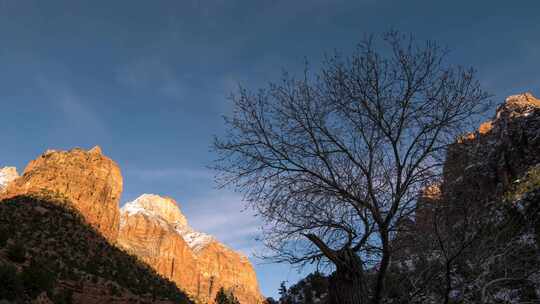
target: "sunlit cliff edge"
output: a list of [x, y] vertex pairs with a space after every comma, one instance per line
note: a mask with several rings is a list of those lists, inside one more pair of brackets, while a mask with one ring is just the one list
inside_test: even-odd
[[260, 292], [255, 272], [248, 258], [223, 244], [210, 235], [196, 231], [189, 226], [186, 219], [173, 199], [156, 195], [144, 194], [134, 201], [127, 203], [121, 210], [119, 205], [123, 184], [123, 180], [119, 166], [112, 160], [104, 155], [99, 147], [95, 147], [88, 151], [77, 148], [67, 151], [49, 150], [28, 164], [20, 177], [14, 167], [0, 168], [0, 200], [7, 200], [46, 192], [61, 196], [82, 216], [83, 220], [89, 224], [111, 244], [128, 252], [147, 264], [160, 275], [170, 280], [189, 295], [192, 300], [203, 303], [212, 303], [216, 293], [221, 288], [234, 293], [241, 303], [253, 304], [262, 302], [263, 298]]

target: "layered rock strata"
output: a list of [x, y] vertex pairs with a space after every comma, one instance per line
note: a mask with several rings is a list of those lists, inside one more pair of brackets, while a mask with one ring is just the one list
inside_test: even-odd
[[251, 304], [262, 302], [262, 297], [260, 293], [255, 272], [248, 258], [220, 243], [213, 237], [207, 234], [199, 232], [189, 226], [186, 219], [173, 199], [150, 194], [144, 194], [132, 202], [127, 203], [122, 209], [119, 239], [119, 244], [138, 256], [151, 265], [160, 273], [175, 282], [201, 303], [212, 302], [217, 292], [221, 287], [234, 293], [241, 303]]

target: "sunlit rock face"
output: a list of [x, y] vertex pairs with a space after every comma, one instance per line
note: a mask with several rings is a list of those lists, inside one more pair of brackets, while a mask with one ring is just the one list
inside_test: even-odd
[[540, 163], [540, 100], [528, 93], [510, 96], [497, 109], [493, 118], [481, 124], [478, 129], [459, 138], [448, 148], [447, 157], [444, 165], [442, 182], [426, 187], [421, 193], [418, 201], [415, 219], [416, 230], [425, 231], [432, 229], [434, 216], [432, 207], [445, 202], [464, 210], [469, 208], [476, 207], [482, 208], [482, 204], [498, 200], [504, 195], [516, 180], [524, 175], [527, 170]]
[[139, 214], [144, 214], [154, 218], [159, 218], [174, 226], [183, 226], [187, 225], [187, 220], [183, 214], [180, 211], [176, 203], [173, 199], [152, 194], [143, 194], [134, 201], [126, 204], [121, 210], [128, 215]]
[[[248, 258], [234, 251], [220, 243], [214, 240], [209, 243], [196, 253], [198, 264], [202, 272], [203, 283], [206, 290], [210, 290], [213, 298], [221, 285], [233, 291], [241, 303], [261, 303], [261, 296], [258, 285], [256, 274]], [[211, 287], [210, 283], [214, 284]]]
[[173, 281], [181, 288], [191, 294], [197, 291], [198, 269], [195, 259], [189, 246], [175, 230], [174, 225], [180, 223], [187, 224], [186, 219], [180, 212], [173, 200], [153, 195], [143, 195], [138, 199], [127, 204], [122, 208], [120, 230], [118, 244], [137, 256], [150, 265], [159, 273]]
[[432, 222], [434, 217], [432, 206], [443, 203], [453, 206], [445, 216], [451, 217], [456, 210], [473, 210], [470, 208], [483, 208], [483, 204], [496, 201], [500, 201], [509, 190], [526, 172], [540, 163], [540, 100], [529, 93], [510, 96], [497, 109], [493, 118], [481, 124], [478, 129], [459, 138], [453, 144], [448, 147], [447, 157], [443, 168], [443, 178], [441, 183], [429, 186], [422, 192], [418, 201], [415, 221], [417, 230], [426, 231], [433, 228]]
[[22, 176], [15, 179], [7, 185], [2, 196], [4, 198], [22, 194], [41, 193], [45, 190], [51, 193], [57, 193], [68, 199], [80, 212], [89, 224], [93, 226], [110, 241], [114, 242], [117, 238], [120, 218], [119, 207], [119, 200], [121, 195], [123, 183], [121, 172], [117, 164], [109, 158], [103, 155], [99, 146], [87, 151], [78, 148], [67, 151], [61, 151], [49, 150], [28, 164]]
[[[234, 292], [243, 304], [261, 303], [262, 299], [253, 267], [247, 258], [220, 243], [212, 236], [195, 230], [191, 227], [173, 199], [149, 194], [143, 195], [134, 201], [126, 204], [120, 212], [119, 203], [123, 185], [123, 181], [120, 169], [116, 163], [104, 155], [98, 146], [88, 151], [78, 148], [67, 151], [49, 150], [28, 164], [22, 175], [18, 176], [16, 169], [11, 167], [0, 169], [0, 200], [22, 195], [51, 196], [62, 198], [71, 204], [84, 218], [91, 225], [111, 243], [116, 244], [137, 256], [152, 267], [163, 276], [174, 282], [193, 297], [203, 303], [212, 303], [219, 288], [223, 287]], [[93, 300], [87, 298], [83, 302], [101, 301], [99, 297]], [[92, 292], [85, 292], [83, 296], [91, 296]]]
[[431, 229], [433, 222], [433, 217], [432, 206], [436, 204], [441, 198], [441, 185], [439, 183], [428, 186], [423, 190], [418, 198], [416, 214], [415, 213], [416, 223], [417, 229], [424, 231]]
[[174, 281], [194, 298], [204, 303], [212, 303], [215, 296], [220, 287], [232, 290], [242, 303], [248, 304], [263, 302], [253, 267], [247, 258], [220, 243], [213, 237], [207, 234], [199, 232], [189, 226], [185, 217], [174, 200], [156, 195], [144, 194], [132, 202], [127, 203], [121, 210], [121, 222], [118, 243], [125, 248], [138, 256], [155, 268], [158, 272]]
[[5, 167], [0, 169], [0, 194], [7, 187], [9, 183], [10, 183], [14, 180], [19, 177], [19, 176], [15, 167]]
[[449, 148], [444, 168], [444, 183], [442, 187], [442, 193], [451, 193], [456, 199], [466, 201], [487, 201], [501, 196], [515, 179], [525, 173], [528, 168], [540, 162], [540, 132], [540, 100], [528, 93], [508, 97], [502, 105], [498, 107], [495, 117], [491, 120], [482, 124], [478, 130], [463, 137]]

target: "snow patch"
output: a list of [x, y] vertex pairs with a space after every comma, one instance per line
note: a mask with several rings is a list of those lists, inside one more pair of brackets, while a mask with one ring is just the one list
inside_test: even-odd
[[19, 176], [15, 167], [5, 167], [0, 169], [0, 190], [1, 190], [7, 186], [8, 184]]
[[129, 202], [124, 205], [121, 209], [121, 212], [126, 213], [131, 216], [136, 214], [141, 213], [150, 216], [152, 215], [145, 209], [141, 206], [139, 205], [137, 201], [132, 201], [134, 202]]
[[[205, 248], [210, 243], [216, 239], [211, 235], [194, 230], [191, 226], [188, 225], [187, 221], [176, 204], [172, 199], [164, 198], [154, 194], [143, 194], [134, 201], [126, 203], [121, 209], [122, 214], [130, 216], [141, 214], [160, 223], [160, 225], [167, 225], [179, 234], [186, 242], [191, 249], [197, 252]], [[177, 213], [172, 215], [171, 217], [171, 213]]]
[[176, 231], [180, 234], [189, 246], [191, 248], [196, 252], [197, 252], [203, 249], [210, 243], [216, 239], [208, 234], [196, 231], [192, 227], [185, 225], [187, 226], [176, 227]]

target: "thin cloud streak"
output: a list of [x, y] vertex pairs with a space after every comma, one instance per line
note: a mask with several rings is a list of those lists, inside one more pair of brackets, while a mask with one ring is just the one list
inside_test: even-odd
[[240, 196], [233, 193], [227, 193], [224, 191], [214, 191], [208, 195], [183, 204], [183, 210], [186, 215], [191, 226], [198, 230], [214, 235], [219, 240], [234, 249], [240, 251], [253, 258], [255, 251], [261, 250], [261, 244], [256, 240], [261, 236], [260, 223], [260, 219], [256, 217], [253, 211], [246, 207]]
[[62, 113], [62, 121], [54, 121], [59, 124], [55, 132], [68, 132], [71, 134], [76, 131], [79, 137], [85, 137], [89, 139], [102, 139], [107, 138], [109, 133], [105, 122], [96, 111], [89, 106], [94, 102], [78, 94], [67, 82], [58, 80], [54, 81], [42, 76], [36, 78], [36, 87], [40, 90], [51, 105], [59, 110], [59, 113]]
[[146, 169], [129, 169], [129, 168], [125, 171], [132, 176], [145, 181], [155, 181], [175, 179], [201, 179], [210, 180], [210, 183], [213, 177], [213, 173], [211, 171], [203, 169], [177, 168], [168, 168]]
[[131, 63], [117, 67], [115, 73], [116, 81], [120, 84], [133, 90], [141, 90], [141, 89], [154, 91], [165, 97], [181, 100], [187, 96], [187, 87], [181, 79], [164, 59], [156, 55], [152, 56], [140, 57], [135, 61]]

